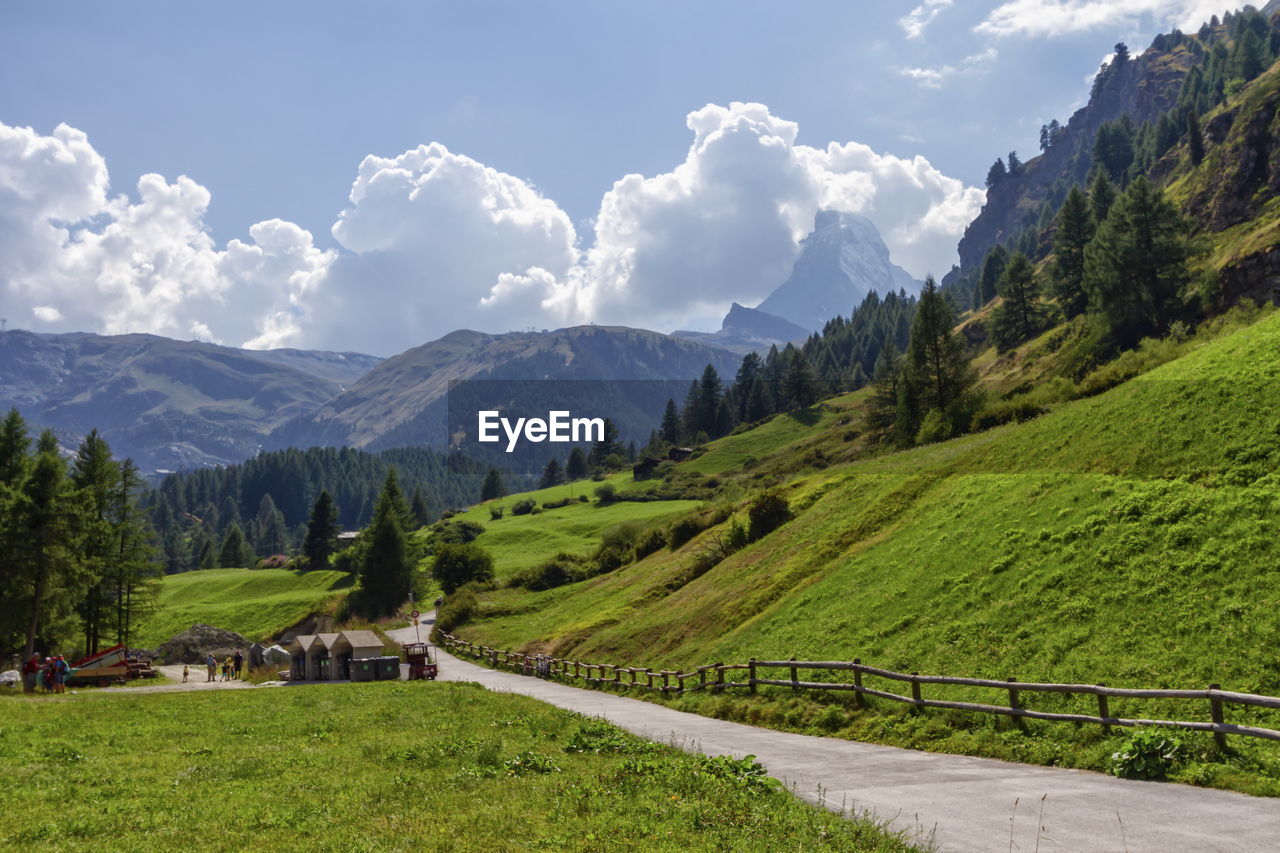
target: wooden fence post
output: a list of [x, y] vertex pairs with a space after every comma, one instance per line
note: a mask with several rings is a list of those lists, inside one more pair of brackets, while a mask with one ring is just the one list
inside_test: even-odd
[[669, 672], [663, 669], [662, 673], [662, 677], [663, 683], [661, 688], [663, 693], [667, 692], [669, 688]]
[[[1110, 718], [1109, 705], [1107, 694], [1099, 693], [1097, 696], [1099, 717], [1105, 720]], [[1103, 734], [1110, 734], [1111, 726], [1103, 722], [1102, 726]], [[1104, 684], [1096, 685], [1101, 688], [1107, 686]]]
[[630, 684], [633, 686], [637, 684], [637, 673], [636, 668], [632, 667], [629, 669], [630, 673]]
[[[790, 679], [792, 683], [792, 688], [793, 692], [798, 692], [799, 688], [797, 683], [798, 679], [798, 674], [796, 666], [790, 666]], [[793, 662], [797, 659], [793, 657], [789, 660]]]
[[748, 661], [749, 675], [749, 687], [751, 696], [757, 695], [756, 672], [756, 660], [752, 658]]
[[646, 686], [649, 690], [653, 688], [653, 671], [648, 667], [645, 668], [646, 680]]
[[725, 682], [724, 671], [721, 667], [723, 667], [723, 662], [716, 663], [716, 686], [713, 686], [712, 691], [718, 693], [724, 689], [723, 686]]
[[[854, 693], [854, 707], [860, 710], [863, 706], [863, 697], [860, 688], [862, 688], [862, 672], [856, 669], [853, 671], [854, 685], [856, 689]], [[852, 663], [856, 666], [861, 666], [861, 658], [855, 658]]]
[[913, 712], [919, 712], [921, 699], [921, 690], [919, 681], [917, 679], [920, 673], [913, 670], [911, 683], [913, 707]]
[[[1009, 701], [1011, 710], [1018, 710], [1022, 708], [1019, 702], [1019, 691], [1011, 687], [1008, 690], [1009, 696]], [[1014, 715], [1012, 719], [1016, 727], [1020, 730], [1025, 730], [1025, 725], [1022, 717]], [[1010, 684], [1017, 683], [1015, 678], [1007, 679]]]
[[[1211, 696], [1210, 701], [1211, 718], [1213, 723], [1219, 725], [1224, 723], [1223, 704], [1221, 700]], [[1219, 731], [1214, 731], [1214, 737], [1215, 743], [1220, 750], [1225, 750], [1227, 747], [1227, 742], [1226, 733]], [[1216, 691], [1220, 689], [1220, 685], [1216, 683], [1209, 685], [1209, 691]]]
[[496, 669], [498, 664], [498, 653], [496, 649], [492, 651], [492, 667]]

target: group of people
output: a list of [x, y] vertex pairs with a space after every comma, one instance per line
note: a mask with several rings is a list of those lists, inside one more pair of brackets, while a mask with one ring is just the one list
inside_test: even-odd
[[[227, 681], [242, 678], [244, 655], [238, 649], [234, 654], [225, 658], [221, 665], [221, 681]], [[207, 682], [213, 682], [218, 680], [217, 675], [219, 664], [213, 654], [209, 653], [206, 658]], [[184, 665], [183, 678], [184, 683], [188, 680], [189, 669]]]
[[38, 687], [46, 693], [64, 693], [71, 668], [61, 653], [55, 657], [45, 657], [42, 662], [39, 655], [34, 654], [22, 666], [23, 685], [25, 693], [35, 693]]

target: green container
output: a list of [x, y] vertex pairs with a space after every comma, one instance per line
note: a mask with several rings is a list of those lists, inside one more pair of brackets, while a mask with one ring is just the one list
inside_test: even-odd
[[385, 656], [377, 659], [378, 663], [378, 680], [400, 680], [400, 658], [392, 656]]
[[353, 659], [350, 663], [350, 680], [354, 682], [365, 682], [377, 680], [378, 674], [378, 659], [372, 658], [370, 659]]

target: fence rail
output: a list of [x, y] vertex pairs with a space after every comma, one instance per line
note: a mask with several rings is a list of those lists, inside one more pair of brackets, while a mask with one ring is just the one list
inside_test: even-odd
[[[1217, 745], [1225, 748], [1227, 735], [1247, 736], [1280, 741], [1280, 731], [1254, 726], [1225, 723], [1225, 705], [1241, 705], [1280, 710], [1280, 697], [1225, 691], [1215, 683], [1204, 689], [1149, 689], [1109, 687], [1105, 685], [1043, 683], [896, 672], [863, 664], [860, 659], [845, 661], [753, 660], [743, 664], [716, 663], [700, 666], [688, 671], [660, 670], [607, 663], [589, 663], [541, 655], [530, 655], [476, 644], [439, 631], [440, 645], [453, 652], [485, 662], [495, 668], [505, 667], [529, 676], [556, 677], [601, 686], [610, 685], [678, 695], [700, 691], [718, 692], [731, 688], [747, 688], [753, 696], [763, 686], [808, 690], [852, 691], [859, 706], [863, 695], [908, 704], [916, 708], [939, 708], [1010, 716], [1020, 725], [1025, 718], [1101, 725], [1106, 731], [1112, 727], [1168, 727], [1213, 733]], [[1111, 698], [1188, 700], [1208, 703], [1209, 722], [1113, 717], [1108, 707]], [[1041, 711], [1025, 708], [1021, 697], [1029, 693], [1084, 694], [1096, 697], [1098, 715]], [[1007, 693], [1008, 705], [923, 698], [921, 685], [948, 685], [993, 689]], [[801, 669], [852, 673], [852, 683], [800, 680]], [[910, 696], [863, 685], [864, 675], [910, 684]], [[787, 669], [790, 678], [762, 678], [760, 669]], [[747, 680], [730, 680], [738, 673], [746, 671]]]

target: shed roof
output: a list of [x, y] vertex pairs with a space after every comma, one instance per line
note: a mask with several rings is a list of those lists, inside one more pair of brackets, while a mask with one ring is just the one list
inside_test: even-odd
[[321, 645], [326, 649], [332, 649], [334, 645], [342, 634], [339, 633], [321, 633], [316, 635], [317, 638]]
[[351, 630], [342, 632], [342, 635], [349, 644], [354, 648], [366, 648], [375, 647], [380, 648], [383, 646], [383, 642], [376, 633], [370, 630]]
[[289, 650], [297, 650], [307, 652], [310, 648], [318, 639], [317, 635], [297, 635], [289, 646]]

